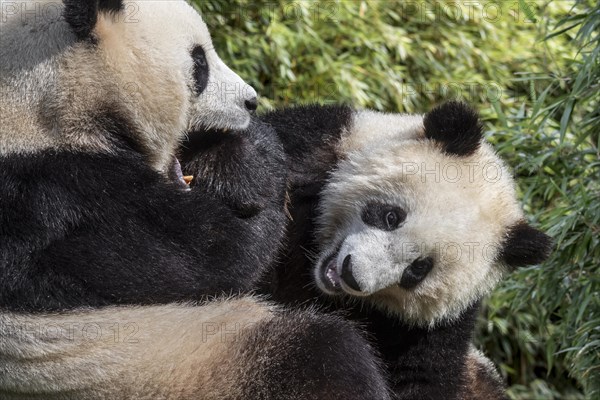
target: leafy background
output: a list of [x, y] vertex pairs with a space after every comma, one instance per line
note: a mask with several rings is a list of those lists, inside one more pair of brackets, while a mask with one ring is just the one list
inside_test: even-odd
[[196, 2], [213, 35], [214, 44], [223, 59], [261, 94], [261, 109], [308, 102], [345, 102], [386, 111], [423, 112], [438, 102], [459, 97], [479, 107], [485, 120], [487, 134], [503, 157], [512, 165], [525, 209], [533, 221], [556, 240], [553, 257], [543, 265], [522, 269], [510, 276], [487, 301], [477, 331], [477, 344], [495, 361], [510, 386], [509, 393], [513, 399], [600, 399], [600, 236], [600, 6], [591, 0], [547, 1], [503, 0], [456, 1], [420, 0], [407, 2], [385, 1], [238, 1], [211, 0]]

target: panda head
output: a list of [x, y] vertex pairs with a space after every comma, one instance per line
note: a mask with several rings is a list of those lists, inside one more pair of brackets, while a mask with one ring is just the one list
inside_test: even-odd
[[483, 142], [481, 126], [477, 114], [463, 103], [452, 102], [436, 108], [426, 115], [411, 139], [372, 144], [349, 152], [332, 175], [321, 195], [318, 237], [321, 249], [314, 273], [318, 287], [327, 294], [339, 294], [366, 301], [395, 315], [409, 323], [421, 326], [430, 326], [456, 318], [466, 309], [492, 290], [505, 273], [518, 266], [539, 263], [547, 257], [550, 247], [550, 238], [527, 224], [516, 198], [513, 179], [505, 165], [488, 144]]
[[207, 129], [244, 129], [249, 123], [251, 114], [257, 107], [256, 92], [222, 62], [213, 47], [207, 27], [198, 13], [184, 0], [148, 1], [94, 0], [65, 0], [64, 4], [45, 0], [41, 1], [14, 1], [2, 3], [0, 50], [0, 85], [3, 110], [8, 110], [0, 140], [0, 148], [5, 153], [13, 151], [35, 151], [49, 147], [83, 148], [87, 150], [104, 150], [110, 147], [110, 134], [127, 132], [126, 140], [141, 150], [156, 169], [166, 170], [178, 143], [186, 133]]

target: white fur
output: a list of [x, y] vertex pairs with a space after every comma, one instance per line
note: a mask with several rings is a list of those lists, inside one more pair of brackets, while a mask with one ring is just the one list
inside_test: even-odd
[[423, 135], [424, 131], [423, 124], [423, 120], [420, 115], [400, 114], [386, 113], [370, 110], [358, 110], [353, 115], [352, 121], [339, 146], [339, 149], [342, 154], [348, 154], [360, 149], [365, 149], [372, 145], [382, 145], [385, 143], [393, 143], [399, 140], [414, 139]]
[[[273, 319], [275, 308], [250, 297], [213, 301], [205, 305], [168, 305], [137, 307], [113, 307], [100, 310], [76, 311], [60, 314], [28, 315], [0, 313], [0, 399], [38, 398], [51, 399], [203, 399], [244, 398], [238, 383], [243, 380], [238, 371], [240, 359], [235, 353], [246, 344], [244, 340], [258, 325]], [[250, 372], [251, 366], [242, 366]]]
[[[401, 135], [391, 135], [389, 126], [379, 140], [377, 129], [382, 129], [380, 124], [369, 122], [373, 129], [365, 146], [363, 127], [357, 134], [357, 143], [341, 162], [323, 191], [319, 221], [319, 242], [322, 250], [315, 273], [320, 288], [327, 289], [320, 281], [319, 268], [325, 259], [339, 250], [336, 265], [340, 274], [342, 262], [348, 254], [352, 256], [353, 274], [362, 291], [357, 292], [341, 284], [344, 291], [355, 296], [369, 296], [364, 299], [400, 316], [407, 321], [421, 325], [433, 325], [442, 320], [455, 318], [475, 301], [491, 291], [506, 270], [497, 260], [502, 242], [509, 227], [521, 220], [523, 215], [516, 198], [512, 176], [505, 165], [488, 144], [483, 143], [477, 152], [469, 157], [448, 156], [434, 141], [422, 139], [422, 117], [409, 118], [405, 127], [394, 127]], [[361, 219], [362, 210], [370, 200], [400, 206], [407, 214], [406, 221], [393, 231], [385, 231], [366, 225]], [[422, 283], [409, 291], [398, 286], [404, 271], [416, 258], [434, 258], [434, 267]], [[402, 125], [402, 117], [396, 121]]]
[[[243, 104], [246, 100], [256, 97], [256, 92], [226, 66], [214, 51], [209, 33], [199, 14], [183, 0], [127, 1], [123, 11], [117, 14], [100, 14], [94, 31], [99, 45], [94, 47], [77, 42], [68, 25], [62, 17], [62, 4], [50, 0], [17, 2], [2, 0], [0, 19], [0, 104], [2, 112], [0, 131], [0, 154], [29, 153], [49, 148], [71, 148], [105, 152], [109, 147], [105, 134], [99, 131], [94, 119], [99, 108], [115, 105], [136, 124], [137, 140], [147, 149], [150, 162], [157, 170], [165, 170], [179, 141], [186, 132], [203, 127], [223, 128], [246, 128], [251, 117]], [[209, 80], [207, 88], [199, 96], [194, 93], [192, 49], [198, 45], [203, 45], [209, 66]]]

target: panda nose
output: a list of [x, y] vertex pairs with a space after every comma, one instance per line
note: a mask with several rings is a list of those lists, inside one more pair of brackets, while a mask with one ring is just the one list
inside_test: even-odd
[[254, 111], [257, 109], [258, 105], [257, 97], [253, 97], [253, 98], [245, 100], [244, 104], [248, 111]]
[[349, 287], [357, 292], [361, 292], [360, 286], [358, 284], [353, 275], [353, 268], [351, 259], [351, 255], [347, 255], [344, 260], [342, 264], [342, 271], [340, 276], [344, 283]]

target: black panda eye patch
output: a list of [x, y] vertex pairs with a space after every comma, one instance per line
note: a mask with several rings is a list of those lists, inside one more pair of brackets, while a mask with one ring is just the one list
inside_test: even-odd
[[382, 230], [389, 231], [397, 229], [405, 220], [407, 216], [406, 212], [399, 206], [375, 202], [370, 202], [363, 209], [361, 216], [362, 221], [366, 224]]
[[196, 46], [192, 51], [191, 55], [194, 62], [193, 75], [194, 73], [194, 83], [196, 94], [199, 95], [206, 89], [208, 83], [209, 73], [209, 67], [205, 52], [202, 46]]

